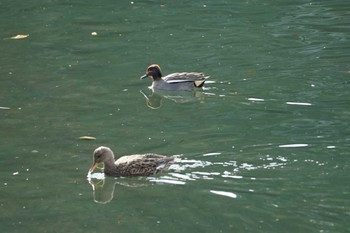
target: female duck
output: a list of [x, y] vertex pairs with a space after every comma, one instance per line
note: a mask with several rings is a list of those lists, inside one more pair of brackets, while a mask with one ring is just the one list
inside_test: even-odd
[[171, 165], [174, 161], [175, 157], [166, 157], [166, 156], [148, 153], [149, 154], [139, 154], [124, 156], [115, 161], [114, 154], [112, 150], [107, 147], [101, 146], [96, 149], [93, 153], [94, 162], [92, 166], [89, 171], [91, 174], [100, 163], [104, 163], [104, 171], [105, 175], [118, 177], [121, 176], [146, 176], [153, 175], [165, 169]]
[[153, 89], [172, 90], [177, 90], [181, 91], [186, 90], [192, 90], [196, 87], [199, 88], [203, 86], [206, 80], [210, 76], [206, 76], [202, 73], [193, 72], [173, 73], [166, 76], [162, 78], [162, 74], [161, 71], [160, 66], [156, 64], [151, 64], [147, 69], [146, 74], [139, 79], [144, 79], [149, 76], [152, 77], [153, 81], [151, 88]]

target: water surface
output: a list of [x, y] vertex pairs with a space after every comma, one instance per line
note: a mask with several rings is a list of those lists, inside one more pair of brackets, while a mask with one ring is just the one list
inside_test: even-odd
[[[118, 1], [43, 1], [36, 2], [12, 1], [0, 4], [1, 21], [0, 96], [1, 139], [0, 172], [0, 227], [3, 232], [283, 232], [347, 232], [350, 227], [348, 220], [350, 216], [349, 187], [349, 82], [350, 28], [349, 3], [343, 0], [329, 1], [245, 1], [239, 2], [221, 1]], [[151, 152], [168, 155], [178, 155], [182, 160], [167, 173], [148, 178], [93, 179], [91, 186], [86, 176], [92, 161], [92, 150], [101, 145], [110, 146], [117, 155]], [[148, 89], [151, 80], [138, 80], [150, 63], [160, 63], [164, 74], [180, 71], [199, 71], [209, 75], [211, 80], [202, 91], [182, 94], [154, 93]], [[79, 140], [80, 136], [94, 136], [97, 140]], [[10, 39], [17, 35], [30, 35], [22, 39]]]

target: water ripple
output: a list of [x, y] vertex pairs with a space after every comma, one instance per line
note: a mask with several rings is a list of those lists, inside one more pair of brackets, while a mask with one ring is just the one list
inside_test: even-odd
[[210, 190], [210, 192], [215, 194], [229, 197], [233, 198], [237, 198], [237, 195], [236, 194], [231, 192], [221, 191]]

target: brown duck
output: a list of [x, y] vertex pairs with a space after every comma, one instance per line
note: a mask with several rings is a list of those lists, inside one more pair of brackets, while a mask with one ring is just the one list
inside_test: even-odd
[[148, 176], [153, 175], [169, 167], [174, 161], [175, 157], [169, 157], [161, 155], [149, 153], [145, 154], [137, 154], [125, 156], [120, 157], [119, 159], [115, 161], [114, 153], [111, 149], [107, 147], [101, 146], [96, 149], [93, 153], [94, 162], [92, 166], [89, 171], [91, 174], [100, 163], [104, 163], [104, 174], [108, 176], [112, 176], [116, 177], [123, 176]]

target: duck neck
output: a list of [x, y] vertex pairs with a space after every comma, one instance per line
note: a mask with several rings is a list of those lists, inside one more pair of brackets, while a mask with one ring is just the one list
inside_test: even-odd
[[156, 81], [162, 80], [161, 77], [161, 76], [154, 75], [153, 77], [152, 75], [153, 80]]
[[115, 167], [115, 161], [113, 153], [112, 156], [108, 156], [106, 160], [104, 162], [104, 167], [107, 168], [111, 168]]
[[109, 159], [104, 162], [104, 173], [107, 175], [116, 176], [120, 176], [118, 168], [116, 164], [115, 163], [114, 154], [113, 156], [109, 158]]

